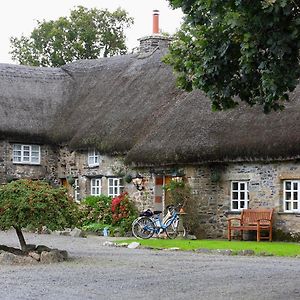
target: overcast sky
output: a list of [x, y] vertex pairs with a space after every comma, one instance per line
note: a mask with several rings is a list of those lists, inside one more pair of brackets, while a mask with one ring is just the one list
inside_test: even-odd
[[152, 11], [157, 8], [160, 12], [160, 30], [173, 34], [180, 26], [182, 15], [181, 10], [172, 10], [169, 6], [167, 0], [47, 0], [1, 0], [0, 21], [0, 63], [14, 63], [9, 53], [10, 49], [9, 37], [13, 36], [18, 38], [23, 34], [28, 36], [37, 24], [37, 20], [41, 21], [46, 20], [54, 20], [60, 17], [69, 15], [70, 10], [79, 5], [89, 8], [96, 8], [101, 9], [106, 8], [111, 11], [120, 7], [126, 10], [135, 20], [135, 24], [126, 32], [127, 38], [127, 45], [129, 50], [138, 45], [137, 39], [146, 35], [152, 34]]

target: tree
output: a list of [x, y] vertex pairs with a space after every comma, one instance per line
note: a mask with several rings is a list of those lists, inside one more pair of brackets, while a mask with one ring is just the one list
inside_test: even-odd
[[12, 59], [24, 65], [57, 67], [79, 59], [93, 59], [110, 56], [118, 54], [125, 54], [127, 50], [125, 43], [126, 37], [123, 30], [133, 24], [133, 19], [126, 14], [128, 13], [120, 8], [111, 13], [107, 10], [89, 9], [79, 6], [71, 11], [69, 17], [61, 17], [57, 20], [53, 21], [49, 21], [37, 22], [37, 26], [28, 37], [22, 35], [21, 38], [11, 37], [10, 41], [12, 50]]
[[64, 188], [52, 188], [46, 181], [34, 181], [25, 179], [21, 179], [9, 183], [0, 188], [0, 230], [7, 230], [13, 227], [16, 231], [22, 251], [26, 251], [26, 242], [22, 232], [22, 228], [30, 227], [39, 229], [45, 226], [51, 230], [61, 229], [76, 224], [77, 208], [76, 203], [69, 199]]
[[177, 84], [185, 90], [202, 89], [211, 100], [213, 110], [223, 110], [235, 107], [238, 103], [237, 97], [252, 106], [257, 104], [262, 106], [265, 113], [275, 110], [283, 109], [285, 102], [289, 100], [289, 92], [293, 91], [298, 83], [300, 75], [300, 8], [299, 1], [287, 0], [262, 0], [258, 1], [248, 0], [168, 0], [175, 9], [181, 7], [186, 16], [183, 25], [170, 49], [170, 53], [164, 60], [173, 67], [177, 75]]

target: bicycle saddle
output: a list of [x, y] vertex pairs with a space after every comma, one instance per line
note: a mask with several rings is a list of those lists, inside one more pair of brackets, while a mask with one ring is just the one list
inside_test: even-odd
[[163, 212], [161, 211], [155, 211], [152, 213], [157, 214], [161, 214]]

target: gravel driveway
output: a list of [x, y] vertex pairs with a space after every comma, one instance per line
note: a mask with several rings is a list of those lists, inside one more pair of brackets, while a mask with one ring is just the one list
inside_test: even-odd
[[[63, 263], [49, 265], [19, 266], [0, 266], [1, 273], [0, 282], [0, 299], [22, 300], [45, 299], [161, 299], [288, 299], [300, 299], [300, 259], [286, 258], [227, 256], [176, 251], [158, 251], [143, 249], [133, 249], [102, 246], [106, 238], [91, 236], [84, 238], [78, 238], [50, 235], [24, 234], [28, 243], [43, 244], [49, 246], [67, 250], [73, 259]], [[19, 246], [14, 231], [0, 232], [0, 244], [5, 244], [11, 246]]]

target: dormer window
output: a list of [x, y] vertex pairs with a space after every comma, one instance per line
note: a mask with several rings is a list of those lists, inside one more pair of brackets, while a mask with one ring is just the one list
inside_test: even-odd
[[100, 156], [99, 152], [98, 152], [94, 149], [90, 150], [89, 149], [88, 156], [88, 166], [91, 167], [99, 166]]
[[26, 164], [40, 164], [40, 146], [38, 145], [30, 145], [14, 144], [13, 147], [13, 163]]

